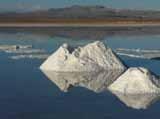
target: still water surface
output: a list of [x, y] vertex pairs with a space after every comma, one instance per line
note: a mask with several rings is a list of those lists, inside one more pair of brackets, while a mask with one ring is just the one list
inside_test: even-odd
[[[159, 97], [157, 97], [152, 101], [148, 103], [147, 109], [141, 109], [139, 110], [132, 107], [128, 107], [124, 102], [119, 100], [118, 96], [112, 94], [111, 92], [105, 91], [99, 93], [95, 93], [95, 92], [86, 88], [78, 87], [73, 87], [69, 92], [65, 93], [63, 92], [40, 71], [39, 67], [45, 59], [31, 59], [27, 58], [15, 60], [9, 58], [12, 55], [18, 55], [13, 53], [6, 53], [2, 51], [0, 53], [0, 94], [0, 117], [3, 119], [69, 119], [107, 119], [105, 118], [114, 119], [155, 119], [159, 118], [160, 106]], [[16, 44], [27, 45], [31, 45], [35, 48], [40, 49], [44, 49], [46, 53], [50, 54], [56, 50], [62, 43], [66, 42], [74, 46], [84, 45], [95, 40], [95, 39], [89, 38], [82, 33], [83, 37], [82, 39], [78, 33], [78, 37], [68, 37], [65, 35], [59, 35], [38, 34], [34, 32], [17, 31], [17, 29], [12, 29], [12, 32], [5, 30], [5, 32], [1, 29], [0, 36], [0, 45], [12, 45]], [[111, 35], [103, 34], [104, 37], [100, 39], [114, 50], [117, 48], [129, 48], [152, 49], [160, 49], [160, 34], [156, 33], [158, 34], [128, 35], [121, 34], [115, 35]], [[160, 69], [159, 71], [160, 64], [160, 60], [155, 60], [132, 58], [121, 56], [120, 57], [127, 66], [142, 66], [150, 69], [150, 70], [160, 76]], [[139, 101], [136, 97], [133, 102]], [[132, 100], [133, 98], [129, 96], [128, 100]]]

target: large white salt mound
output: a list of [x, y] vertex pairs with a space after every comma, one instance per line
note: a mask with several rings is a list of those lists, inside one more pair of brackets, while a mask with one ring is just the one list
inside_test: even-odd
[[109, 47], [105, 47], [105, 46], [102, 42], [98, 41], [91, 43], [83, 47], [79, 47], [74, 49], [70, 48], [67, 44], [63, 44], [60, 48], [47, 59], [40, 67], [43, 70], [50, 70], [58, 72], [87, 72], [103, 70], [117, 69], [121, 69], [124, 70], [125, 68], [125, 67], [118, 58], [117, 58]]
[[151, 93], [159, 93], [160, 91], [160, 87], [159, 80], [152, 74], [146, 69], [141, 67], [137, 67], [133, 68], [130, 68], [116, 80], [107, 88], [112, 91], [116, 91], [121, 93], [130, 94], [134, 94]]

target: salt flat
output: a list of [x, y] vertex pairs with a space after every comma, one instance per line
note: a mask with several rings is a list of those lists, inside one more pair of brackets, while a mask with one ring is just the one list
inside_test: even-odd
[[154, 26], [152, 27], [156, 26], [160, 26], [160, 23], [95, 23], [97, 24], [91, 23], [92, 24], [84, 23], [0, 23], [0, 27], [139, 27]]

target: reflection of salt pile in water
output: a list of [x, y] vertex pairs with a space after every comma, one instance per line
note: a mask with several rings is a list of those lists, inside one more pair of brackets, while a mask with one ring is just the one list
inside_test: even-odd
[[137, 68], [130, 68], [116, 80], [108, 87], [111, 91], [115, 91], [120, 93], [129, 94], [135, 94], [152, 93], [160, 93], [160, 83], [158, 79], [146, 69], [144, 68], [139, 67]]
[[115, 52], [119, 55], [131, 57], [140, 58], [147, 59], [151, 59], [155, 58], [160, 57], [160, 50], [149, 50], [145, 49], [147, 50], [139, 49], [130, 49], [118, 48], [118, 50], [117, 48]]
[[121, 101], [125, 104], [126, 104], [126, 106], [136, 109], [146, 109], [152, 104], [158, 100], [160, 99], [160, 94], [151, 93], [143, 94], [125, 94], [117, 92], [115, 92], [113, 91], [112, 93], [117, 96], [120, 100]]
[[[66, 92], [73, 87], [82, 87], [86, 88], [90, 90], [98, 93], [103, 91], [107, 91], [107, 87], [110, 85], [112, 85], [116, 79], [122, 72], [119, 70], [113, 70], [101, 72], [72, 72], [66, 73], [62, 72], [58, 73], [59, 72], [48, 71], [42, 70], [43, 73], [54, 83], [63, 91]], [[155, 102], [160, 98], [160, 94], [154, 93], [133, 94], [127, 93], [122, 93], [114, 91], [111, 91], [112, 93], [113, 94], [119, 98], [120, 100], [121, 101], [126, 104], [126, 106], [136, 109], [145, 109]]]
[[53, 54], [39, 67], [44, 70], [48, 70], [60, 72], [83, 72], [88, 71], [86, 72], [105, 70], [116, 69], [120, 69], [124, 71], [125, 67], [124, 66], [121, 62], [115, 55], [110, 48], [106, 47], [105, 46], [102, 42], [97, 41], [93, 43], [91, 43], [83, 47], [79, 47], [75, 49], [74, 49], [70, 47], [66, 44], [63, 45]]
[[6, 53], [13, 54], [15, 55], [9, 57], [12, 59], [16, 59], [29, 58], [45, 59], [48, 57], [48, 56], [45, 51], [45, 50], [32, 48], [34, 47], [31, 45], [1, 45], [0, 47], [0, 51], [2, 51]]
[[100, 92], [108, 89], [112, 92], [115, 92], [126, 95], [148, 94], [156, 93], [160, 93], [160, 84], [156, 77], [150, 74], [149, 71], [143, 68], [131, 68], [128, 70], [123, 74], [122, 75], [122, 70], [112, 70], [96, 72], [58, 72], [43, 70], [42, 71], [45, 75], [59, 87], [62, 91], [66, 91], [72, 86], [78, 87], [76, 86], [84, 87], [91, 90], [96, 92]]
[[64, 92], [68, 91], [71, 87], [84, 87], [95, 92], [101, 92], [107, 90], [107, 86], [111, 84], [122, 72], [122, 70], [113, 70], [97, 72], [58, 72], [60, 73], [52, 71], [42, 70], [43, 73]]

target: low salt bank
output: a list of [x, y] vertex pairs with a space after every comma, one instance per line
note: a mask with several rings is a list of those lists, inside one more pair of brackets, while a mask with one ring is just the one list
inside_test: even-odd
[[94, 71], [95, 72], [103, 70], [113, 70], [118, 69], [122, 71], [122, 72], [126, 69], [122, 62], [120, 60], [109, 47], [106, 47], [103, 43], [99, 41], [96, 41], [94, 42], [82, 47], [74, 48], [70, 47], [68, 44], [64, 44], [44, 62], [40, 67], [40, 69], [45, 70], [49, 70], [59, 72], [90, 72]]
[[14, 51], [20, 49], [25, 49], [32, 48], [32, 45], [0, 45], [0, 51]]

